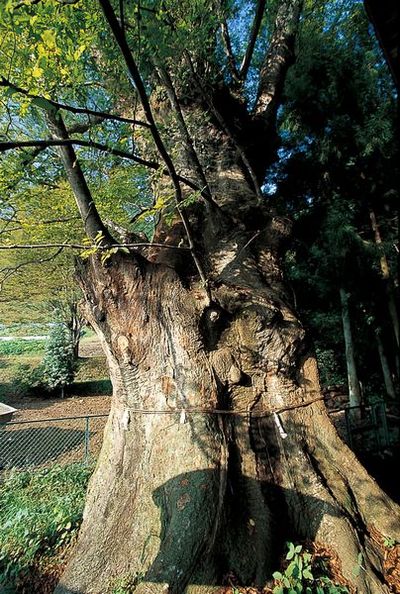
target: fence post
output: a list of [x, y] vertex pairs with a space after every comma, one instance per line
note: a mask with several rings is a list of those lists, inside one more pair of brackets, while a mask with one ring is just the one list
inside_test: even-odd
[[84, 450], [84, 462], [86, 463], [88, 462], [89, 454], [90, 431], [90, 417], [86, 417], [85, 421], [85, 425]]
[[348, 445], [350, 449], [353, 449], [353, 442], [352, 429], [351, 420], [350, 415], [351, 417], [351, 412], [347, 406], [344, 410], [345, 412], [345, 418], [346, 426], [348, 441]]

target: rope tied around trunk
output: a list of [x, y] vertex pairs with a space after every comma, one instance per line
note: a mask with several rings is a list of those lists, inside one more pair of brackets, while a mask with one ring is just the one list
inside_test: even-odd
[[152, 409], [130, 408], [124, 409], [131, 413], [136, 414], [180, 414], [182, 420], [182, 415], [191, 414], [210, 414], [221, 415], [244, 416], [250, 415], [254, 418], [262, 418], [270, 416], [278, 415], [284, 412], [309, 406], [324, 399], [323, 395], [316, 398], [296, 404], [289, 405], [272, 410], [262, 411], [255, 414], [250, 410], [245, 409], [241, 410], [215, 409], [197, 407], [189, 408], [182, 407], [173, 409]]

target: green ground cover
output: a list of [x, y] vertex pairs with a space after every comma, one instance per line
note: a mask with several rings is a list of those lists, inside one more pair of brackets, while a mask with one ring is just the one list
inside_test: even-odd
[[87, 485], [93, 466], [78, 463], [63, 467], [55, 466], [50, 469], [12, 473], [2, 477], [0, 484], [0, 591], [5, 594], [28, 592], [44, 592], [43, 581], [49, 583], [57, 579], [61, 561], [68, 547], [73, 541], [81, 521]]

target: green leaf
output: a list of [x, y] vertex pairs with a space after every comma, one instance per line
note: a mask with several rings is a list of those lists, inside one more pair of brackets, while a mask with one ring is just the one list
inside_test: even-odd
[[314, 580], [314, 578], [309, 568], [305, 568], [303, 572], [303, 576], [304, 578], [309, 580], [312, 581]]
[[275, 580], [282, 580], [283, 576], [279, 571], [277, 571], [273, 573], [272, 576]]
[[43, 41], [46, 46], [50, 49], [55, 47], [56, 45], [56, 36], [54, 31], [50, 30], [45, 30], [41, 35]]
[[295, 561], [292, 561], [287, 568], [285, 572], [286, 575], [290, 577], [291, 576], [295, 577], [293, 578], [298, 578], [300, 572], [299, 567]]

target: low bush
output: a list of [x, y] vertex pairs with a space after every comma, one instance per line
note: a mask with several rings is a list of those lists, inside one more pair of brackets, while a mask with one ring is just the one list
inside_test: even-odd
[[334, 385], [340, 385], [344, 384], [346, 380], [346, 376], [342, 368], [340, 358], [332, 349], [325, 349], [316, 343], [316, 355], [320, 376], [320, 380], [323, 387], [326, 387]]
[[57, 559], [61, 558], [63, 553], [76, 534], [81, 521], [88, 480], [93, 468], [82, 464], [73, 464], [65, 467], [56, 466], [45, 470], [14, 473], [7, 475], [0, 487], [0, 590], [10, 590], [17, 593], [41, 591], [36, 589], [35, 582], [40, 581], [50, 566], [57, 567]]
[[36, 367], [33, 367], [27, 363], [17, 364], [13, 382], [13, 394], [20, 397], [42, 395], [46, 390], [43, 384], [43, 371], [40, 365]]

